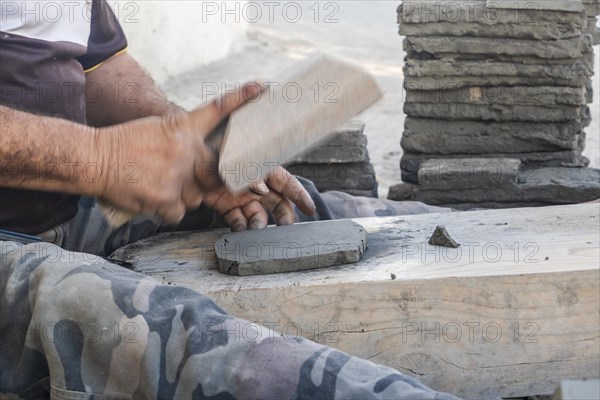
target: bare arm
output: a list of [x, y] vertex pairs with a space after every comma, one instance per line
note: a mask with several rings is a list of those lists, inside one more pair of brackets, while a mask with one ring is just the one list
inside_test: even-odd
[[86, 126], [61, 119], [30, 114], [0, 105], [0, 186], [2, 186], [96, 196], [99, 195], [98, 178], [89, 167], [102, 162], [95, 156], [94, 130]]
[[[34, 115], [0, 105], [0, 186], [97, 196], [101, 195], [94, 166], [101, 162], [94, 153], [94, 136], [96, 129], [61, 119]], [[97, 127], [114, 125], [150, 116], [161, 116], [184, 111], [168, 101], [166, 97], [155, 85], [153, 80], [132, 57], [125, 53], [108, 60], [99, 67], [86, 75], [86, 82], [92, 93], [100, 93], [96, 96], [89, 96], [87, 104], [87, 117], [90, 125]]]
[[163, 116], [184, 111], [181, 108], [169, 101], [146, 71], [138, 64], [136, 60], [127, 53], [123, 53], [112, 58], [103, 63], [100, 67], [86, 74], [86, 84], [91, 93], [98, 93], [98, 95], [90, 96], [87, 100], [87, 118], [90, 125], [99, 127], [112, 125], [150, 116]]

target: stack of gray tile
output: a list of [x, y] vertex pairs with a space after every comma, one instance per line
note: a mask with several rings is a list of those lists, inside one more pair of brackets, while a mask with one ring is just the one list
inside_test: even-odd
[[307, 151], [288, 163], [286, 167], [292, 174], [301, 176], [313, 181], [320, 192], [335, 191], [340, 191], [359, 196], [377, 197], [378, 187], [374, 169], [370, 161], [367, 148], [367, 138], [364, 134], [365, 123], [357, 121], [352, 121], [337, 130], [324, 142]]
[[589, 161], [581, 155], [585, 142], [584, 128], [591, 123], [592, 79], [594, 66], [593, 35], [600, 8], [598, 0], [494, 0], [461, 0], [457, 1], [407, 0], [398, 8], [400, 32], [405, 37], [404, 46], [407, 56], [404, 69], [406, 96], [404, 110], [407, 117], [401, 143], [404, 153], [401, 161], [402, 185], [390, 188], [389, 199], [412, 199], [461, 208], [556, 204], [572, 203], [600, 196], [599, 171], [585, 168]]
[[588, 23], [587, 28], [585, 32], [592, 35], [592, 40], [594, 46], [600, 44], [600, 27], [598, 27], [598, 17], [600, 14], [600, 1], [596, 0], [581, 0], [584, 6], [588, 17]]

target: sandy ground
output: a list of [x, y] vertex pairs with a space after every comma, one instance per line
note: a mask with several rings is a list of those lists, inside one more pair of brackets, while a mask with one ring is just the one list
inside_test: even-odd
[[[263, 7], [260, 21], [251, 23], [247, 39], [237, 44], [229, 56], [165, 83], [163, 87], [172, 100], [185, 107], [191, 108], [205, 101], [217, 87], [227, 84], [241, 83], [254, 79], [270, 80], [277, 76], [279, 72], [315, 51], [322, 51], [357, 62], [372, 72], [386, 93], [382, 100], [357, 118], [366, 122], [366, 133], [369, 139], [369, 150], [380, 185], [380, 196], [385, 197], [390, 186], [400, 182], [399, 162], [402, 152], [399, 144], [404, 124], [403, 103], [403, 81], [402, 68], [404, 56], [402, 49], [402, 38], [397, 34], [396, 11], [399, 1], [349, 1], [327, 2], [292, 2], [294, 7], [285, 8], [285, 1], [277, 3], [282, 7], [269, 10]], [[598, 72], [594, 78], [595, 102], [591, 107], [595, 122], [586, 130], [588, 134], [585, 154], [591, 161], [591, 167], [600, 167], [600, 81]], [[596, 71], [600, 71], [600, 55], [596, 54]], [[303, 8], [296, 14], [297, 3]]]

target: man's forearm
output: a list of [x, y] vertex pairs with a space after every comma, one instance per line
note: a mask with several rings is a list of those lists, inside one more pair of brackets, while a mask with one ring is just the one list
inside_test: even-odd
[[127, 53], [123, 53], [108, 60], [99, 67], [86, 75], [86, 84], [90, 93], [95, 93], [94, 97], [89, 95], [87, 101], [87, 115], [88, 123], [93, 126], [108, 126], [150, 116], [160, 116], [183, 111], [182, 109], [169, 101], [146, 71]]
[[30, 114], [0, 105], [0, 186], [77, 194], [96, 195], [102, 185], [100, 181], [100, 171], [102, 160], [94, 160], [94, 129], [62, 119]]
[[[105, 161], [95, 159], [94, 144], [95, 128], [57, 118], [35, 115], [0, 105], [0, 186], [97, 196], [101, 194], [104, 189], [99, 181], [106, 178], [106, 172], [101, 164]], [[86, 82], [90, 91], [95, 91], [96, 95], [88, 95], [87, 110], [88, 123], [92, 126], [110, 126], [150, 116], [162, 116], [183, 111], [181, 108], [171, 103], [134, 59], [125, 53], [108, 60], [97, 69], [87, 74]]]

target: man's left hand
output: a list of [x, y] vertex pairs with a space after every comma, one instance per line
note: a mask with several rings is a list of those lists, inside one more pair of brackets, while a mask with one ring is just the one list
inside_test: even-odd
[[205, 194], [204, 203], [219, 213], [234, 232], [248, 229], [253, 230], [265, 228], [268, 223], [267, 211], [272, 213], [278, 225], [289, 225], [295, 222], [294, 204], [303, 212], [308, 215], [314, 215], [316, 208], [310, 196], [297, 179], [282, 167], [278, 167], [263, 181], [258, 182], [251, 187], [249, 191], [236, 194], [231, 193], [223, 186]]

